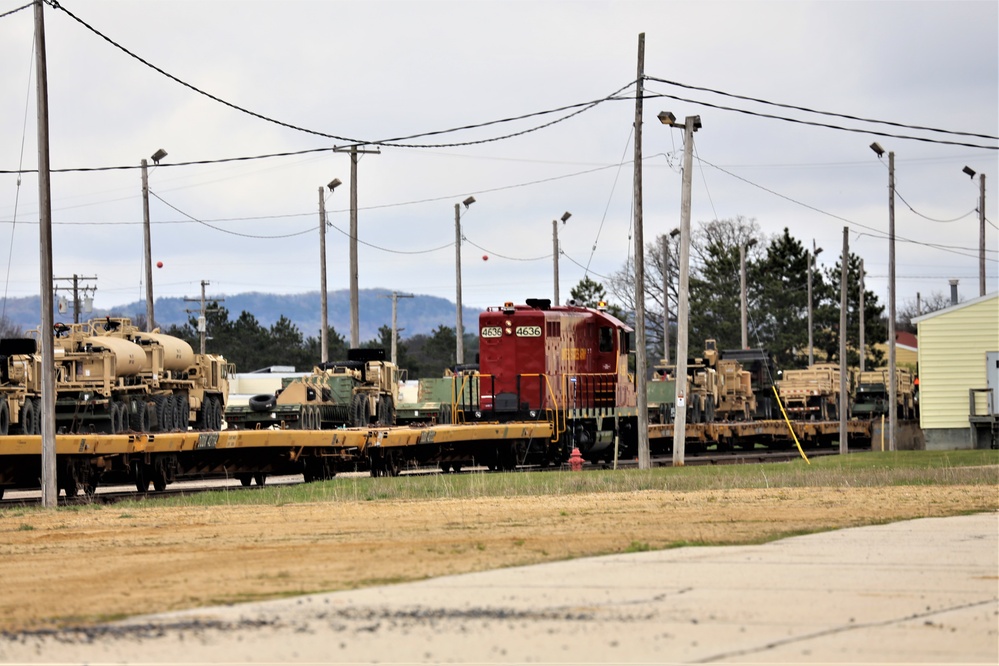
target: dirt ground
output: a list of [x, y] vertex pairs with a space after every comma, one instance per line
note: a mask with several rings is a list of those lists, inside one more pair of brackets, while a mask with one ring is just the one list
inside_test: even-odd
[[276, 506], [235, 506], [123, 509], [112, 506], [79, 510], [0, 512], [0, 631], [30, 630], [113, 620], [132, 615], [390, 583], [576, 557], [702, 543], [745, 543], [805, 532], [924, 517], [999, 510], [999, 491], [989, 486], [898, 486], [878, 488], [732, 490], [676, 493], [660, 491], [579, 495], [414, 501], [346, 502]]

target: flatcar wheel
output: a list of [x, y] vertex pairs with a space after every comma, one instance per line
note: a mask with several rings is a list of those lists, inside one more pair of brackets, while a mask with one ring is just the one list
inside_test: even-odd
[[266, 481], [266, 473], [256, 473], [253, 475], [253, 479], [257, 486], [264, 486]]
[[390, 451], [385, 454], [384, 468], [387, 476], [395, 477], [399, 475], [400, 470], [397, 462], [394, 453]]
[[239, 473], [234, 476], [238, 479], [242, 487], [250, 487], [253, 477], [252, 473]]
[[136, 490], [141, 493], [145, 493], [148, 492], [149, 486], [149, 480], [150, 470], [148, 466], [138, 462], [134, 467], [133, 478], [134, 478]]
[[77, 496], [79, 491], [79, 485], [75, 463], [71, 458], [66, 458], [59, 467], [57, 475], [58, 486], [63, 490], [67, 498], [72, 498]]

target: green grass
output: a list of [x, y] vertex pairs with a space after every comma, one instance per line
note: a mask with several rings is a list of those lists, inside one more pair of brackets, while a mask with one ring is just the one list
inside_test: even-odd
[[[647, 470], [605, 470], [574, 473], [563, 471], [444, 475], [417, 475], [392, 478], [340, 477], [328, 481], [294, 485], [265, 487], [254, 492], [227, 490], [123, 502], [116, 507], [122, 518], [131, 517], [136, 510], [153, 506], [182, 507], [243, 505], [277, 506], [306, 503], [390, 501], [543, 495], [567, 496], [581, 493], [662, 490], [679, 493], [708, 490], [821, 487], [867, 487], [935, 485], [999, 485], [999, 451], [989, 450], [946, 451], [865, 452], [813, 458], [810, 465], [800, 458], [791, 462], [762, 464], [670, 467]], [[82, 505], [58, 510], [102, 510], [101, 505]]]
[[679, 492], [744, 488], [871, 487], [902, 485], [999, 485], [999, 450], [934, 452], [917, 451], [897, 452], [867, 452], [816, 458], [809, 464], [799, 459], [791, 462], [746, 465], [695, 466], [646, 470], [606, 470], [575, 473], [560, 471], [523, 473], [401, 476], [394, 478], [351, 477], [307, 484], [267, 487], [255, 492], [221, 491], [122, 503], [121, 510], [147, 506], [281, 505], [316, 502], [421, 500], [538, 495], [568, 495], [597, 492], [631, 492], [647, 490], [664, 490]]

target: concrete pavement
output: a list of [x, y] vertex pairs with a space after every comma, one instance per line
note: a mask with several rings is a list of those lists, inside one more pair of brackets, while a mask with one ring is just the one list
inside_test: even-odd
[[999, 513], [939, 519], [925, 519], [790, 538], [758, 546], [687, 548], [585, 559], [434, 579], [415, 583], [146, 617], [84, 631], [10, 636], [0, 638], [0, 661], [7, 663], [317, 663], [762, 663], [999, 664]]

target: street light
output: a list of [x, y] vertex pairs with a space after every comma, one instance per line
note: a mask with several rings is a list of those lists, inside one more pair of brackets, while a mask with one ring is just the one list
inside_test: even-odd
[[664, 317], [664, 332], [663, 336], [664, 348], [664, 365], [670, 365], [670, 354], [669, 349], [670, 345], [669, 322], [668, 291], [670, 281], [669, 260], [669, 239], [680, 235], [680, 228], [674, 228], [668, 236], [662, 235], [663, 269], [663, 295]]
[[[985, 175], [983, 172], [980, 176], [980, 189], [978, 209], [980, 226], [979, 253], [979, 278], [980, 296], [984, 296], [986, 292], [985, 251]], [[961, 170], [973, 180], [976, 172], [967, 165]]]
[[[144, 234], [144, 252], [146, 287], [146, 307], [147, 331], [151, 332], [154, 327], [154, 303], [152, 277], [151, 244], [147, 159], [141, 159]], [[151, 158], [155, 165], [159, 165], [160, 161], [167, 156], [167, 152], [161, 148], [154, 152]]]
[[[321, 279], [321, 362], [325, 364], [328, 360], [328, 305], [326, 253], [326, 232], [327, 222], [325, 206], [325, 194], [321, 185], [319, 191], [320, 221], [320, 257]], [[325, 186], [332, 192], [343, 183], [336, 177]]]
[[809, 366], [814, 365], [813, 330], [813, 298], [812, 291], [814, 266], [816, 257], [823, 251], [822, 248], [817, 248], [813, 238], [813, 250], [808, 256], [807, 294], [808, 302], [808, 352]]
[[460, 365], [464, 363], [463, 344], [462, 301], [461, 272], [461, 255], [460, 251], [462, 239], [460, 220], [460, 206], [464, 204], [466, 211], [475, 200], [474, 196], [469, 196], [459, 204], [455, 203], [455, 229], [456, 239], [455, 243], [456, 267], [456, 364]]
[[746, 253], [749, 248], [754, 246], [758, 243], [756, 239], [751, 239], [746, 243], [740, 246], [740, 295], [741, 317], [741, 341], [742, 349], [748, 349], [748, 321], [747, 304]]
[[[687, 365], [689, 313], [689, 296], [688, 292], [689, 274], [690, 228], [692, 179], [693, 133], [702, 127], [700, 116], [686, 116], [684, 123], [684, 149], [681, 200], [680, 254], [678, 300], [678, 334], [675, 377], [676, 381], [676, 412], [674, 424], [672, 461], [674, 466], [683, 466], [685, 457]], [[660, 112], [657, 117], [663, 124], [674, 126], [676, 119], [671, 112]], [[640, 377], [640, 381], [644, 384], [644, 377]]]
[[[559, 254], [558, 231], [557, 220], [553, 220], [553, 253], [554, 275], [554, 299], [553, 304], [557, 306], [560, 305], [559, 288]], [[571, 213], [567, 211], [560, 217], [563, 224], [571, 217]]]
[[[888, 396], [889, 412], [889, 451], [895, 451], [895, 437], [897, 422], [896, 342], [895, 337], [896, 303], [895, 283], [896, 279], [895, 270], [895, 231], [894, 208], [895, 191], [894, 178], [894, 152], [888, 152], [889, 190], [889, 264], [888, 287], [889, 312], [888, 316], [889, 388]], [[871, 144], [871, 149], [881, 158], [885, 151], [877, 142]], [[847, 257], [843, 256], [843, 261], [847, 262]], [[840, 361], [845, 364], [845, 358]]]

